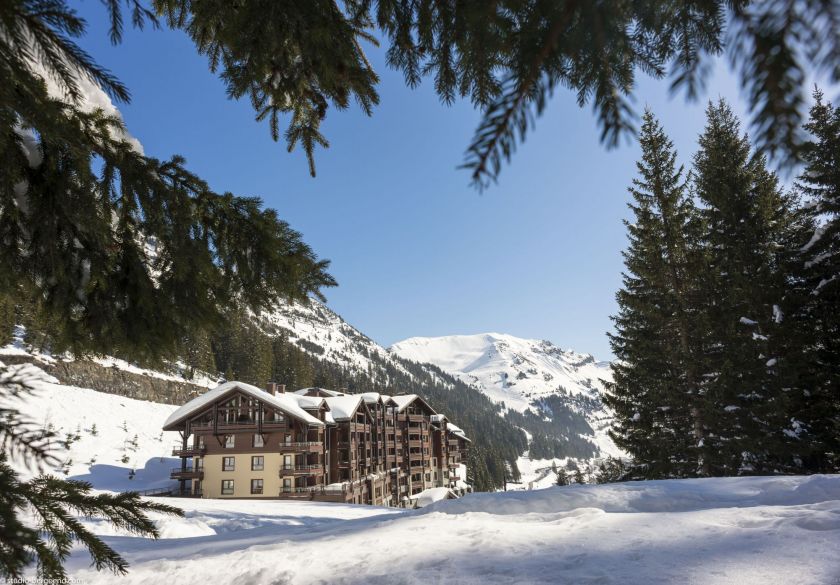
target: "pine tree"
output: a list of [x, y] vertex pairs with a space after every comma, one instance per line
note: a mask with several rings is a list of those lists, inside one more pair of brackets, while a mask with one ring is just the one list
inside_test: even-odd
[[556, 478], [556, 485], [561, 486], [565, 486], [570, 485], [571, 481], [568, 474], [564, 468], [561, 468], [556, 471], [557, 480]]
[[780, 242], [786, 239], [791, 202], [780, 190], [775, 176], [767, 170], [764, 158], [752, 154], [748, 138], [741, 134], [739, 122], [727, 104], [722, 101], [707, 108], [707, 125], [699, 140], [700, 148], [694, 159], [694, 184], [704, 222], [703, 250], [708, 267], [700, 276], [704, 303], [700, 308], [706, 319], [708, 337], [704, 341], [702, 364], [704, 378], [699, 423], [703, 430], [699, 474], [715, 476], [778, 471], [788, 463], [784, 453], [787, 404], [780, 382], [779, 365], [773, 355], [781, 333], [773, 311], [785, 295], [786, 276], [776, 260]]
[[803, 467], [810, 472], [837, 472], [840, 468], [840, 358], [840, 229], [840, 109], [825, 101], [821, 92], [815, 89], [815, 103], [805, 128], [813, 138], [805, 152], [806, 167], [799, 179], [799, 186], [812, 203], [808, 208], [813, 230], [801, 245], [797, 259], [802, 279], [802, 293], [794, 311], [790, 312], [788, 321], [802, 343], [798, 364], [801, 368], [796, 395], [794, 417], [799, 424], [795, 430], [806, 449], [802, 449]]
[[696, 213], [687, 194], [682, 167], [677, 166], [673, 145], [651, 113], [646, 111], [640, 139], [642, 157], [637, 166], [639, 175], [630, 191], [635, 202], [630, 205], [636, 222], [626, 222], [631, 245], [624, 255], [626, 268], [622, 289], [617, 294], [619, 313], [615, 318], [616, 333], [609, 336], [617, 361], [613, 367], [614, 382], [608, 385], [605, 401], [616, 413], [616, 423], [611, 433], [616, 443], [633, 456], [637, 465], [628, 471], [633, 476], [648, 478], [686, 475], [694, 431], [692, 410], [695, 406], [698, 388], [695, 365], [696, 325], [691, 319], [694, 297], [689, 271], [697, 267], [694, 247], [697, 234]]
[[144, 500], [135, 492], [115, 494], [92, 493], [92, 486], [85, 482], [60, 479], [44, 473], [29, 481], [22, 481], [10, 465], [12, 459], [22, 461], [35, 469], [58, 463], [58, 453], [49, 447], [56, 442], [56, 436], [25, 417], [9, 405], [26, 397], [32, 390], [32, 381], [10, 367], [0, 366], [0, 445], [0, 517], [0, 577], [20, 579], [34, 562], [39, 576], [48, 579], [61, 579], [67, 577], [63, 565], [75, 544], [79, 543], [90, 552], [93, 566], [98, 570], [107, 569], [122, 575], [128, 570], [126, 561], [79, 521], [79, 517], [102, 518], [118, 528], [139, 536], [157, 538], [159, 533], [155, 523], [145, 515], [148, 511], [183, 516], [183, 511], [167, 505]]
[[[465, 97], [485, 113], [469, 147], [466, 165], [478, 185], [496, 179], [501, 167], [548, 104], [553, 89], [567, 87], [595, 108], [603, 142], [612, 145], [633, 129], [632, 97], [640, 71], [658, 77], [671, 72], [674, 85], [693, 97], [701, 90], [712, 59], [727, 50], [748, 93], [760, 144], [788, 161], [799, 145], [799, 126], [803, 117], [802, 70], [811, 69], [832, 74], [840, 45], [837, 34], [816, 34], [834, 30], [840, 18], [840, 6], [831, 2], [794, 3], [772, 0], [746, 5], [721, 1], [671, 0], [652, 3], [597, 3], [560, 0], [549, 2], [498, 1], [449, 3], [357, 0], [280, 3], [270, 0], [226, 1], [154, 0], [151, 11], [132, 1], [131, 21], [136, 27], [159, 19], [186, 32], [223, 81], [231, 98], [250, 98], [258, 120], [268, 123], [273, 140], [285, 139], [288, 150], [302, 146], [314, 176], [314, 149], [329, 144], [320, 127], [330, 107], [342, 111], [354, 100], [368, 116], [379, 101], [377, 76], [366, 56], [361, 43], [380, 39], [388, 44], [388, 65], [404, 74], [407, 85], [414, 87], [426, 76], [434, 77], [434, 90], [446, 104]], [[0, 58], [0, 105], [14, 92], [1, 93], [14, 86], [7, 77], [31, 72], [32, 64], [19, 56], [38, 52], [46, 56], [46, 72], [79, 93], [68, 72], [77, 67], [120, 100], [128, 100], [128, 90], [68, 40], [84, 33], [84, 24], [62, 0], [51, 0], [46, 14], [30, 0], [13, 0], [0, 4]], [[123, 33], [122, 0], [104, 0], [111, 14], [111, 42], [120, 42]], [[32, 99], [31, 87], [24, 87], [20, 97]], [[40, 47], [20, 46], [33, 37]], [[284, 133], [279, 126], [284, 115], [289, 123]], [[735, 42], [723, 43], [727, 28]]]

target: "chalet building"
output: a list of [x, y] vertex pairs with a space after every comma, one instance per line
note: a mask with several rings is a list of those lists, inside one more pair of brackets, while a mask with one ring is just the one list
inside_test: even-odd
[[166, 420], [163, 430], [180, 432], [181, 440], [172, 451], [182, 462], [171, 473], [181, 495], [211, 498], [286, 498], [393, 506], [410, 506], [425, 489], [447, 488], [456, 496], [472, 489], [466, 482], [466, 454], [470, 441], [461, 430], [417, 395], [388, 396], [375, 393], [351, 394], [320, 388], [308, 388], [286, 394], [284, 385], [271, 383], [266, 391], [242, 382], [227, 382], [184, 404]]

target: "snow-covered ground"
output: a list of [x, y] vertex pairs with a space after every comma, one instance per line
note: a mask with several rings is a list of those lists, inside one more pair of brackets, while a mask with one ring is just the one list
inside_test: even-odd
[[[312, 502], [161, 499], [186, 510], [186, 518], [155, 516], [163, 537], [157, 541], [118, 534], [106, 523], [87, 521], [93, 530], [124, 555], [131, 564], [129, 575], [118, 580], [128, 584], [153, 582], [263, 584], [376, 584], [685, 583], [754, 585], [771, 583], [840, 585], [840, 476], [816, 476], [655, 481], [595, 486], [547, 487], [541, 490], [469, 495], [458, 500], [440, 501], [418, 511]], [[71, 437], [69, 454], [62, 458], [68, 476], [87, 480], [100, 490], [144, 489], [166, 485], [173, 437], [159, 428], [175, 407], [136, 400], [55, 383], [33, 366], [19, 366], [40, 379], [37, 394], [20, 406], [36, 422]], [[79, 549], [69, 561], [70, 576], [91, 584], [116, 582], [112, 574], [92, 571], [86, 552]]]
[[[472, 495], [438, 503], [422, 510], [396, 511], [381, 508], [320, 503], [166, 500], [187, 510], [186, 519], [159, 519], [165, 537], [156, 542], [118, 535], [105, 538], [131, 562], [130, 573], [119, 582], [144, 584], [149, 582], [267, 584], [419, 584], [644, 583], [765, 585], [770, 583], [835, 585], [840, 582], [840, 476], [745, 478], [653, 481], [610, 485], [556, 487], [538, 491]], [[114, 583], [113, 576], [88, 569], [85, 554], [76, 554], [70, 561], [71, 575], [87, 583]]]

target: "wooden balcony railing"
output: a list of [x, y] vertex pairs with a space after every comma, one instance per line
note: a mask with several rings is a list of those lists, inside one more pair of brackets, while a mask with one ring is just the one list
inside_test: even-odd
[[203, 478], [203, 468], [185, 467], [187, 468], [178, 467], [170, 469], [170, 479], [199, 479]]
[[314, 464], [305, 464], [285, 465], [281, 465], [279, 471], [280, 476], [313, 474], [323, 469], [323, 465], [319, 463]]
[[206, 451], [206, 445], [189, 445], [185, 448], [182, 443], [174, 443], [172, 450], [172, 455], [176, 457], [190, 457], [203, 455]]

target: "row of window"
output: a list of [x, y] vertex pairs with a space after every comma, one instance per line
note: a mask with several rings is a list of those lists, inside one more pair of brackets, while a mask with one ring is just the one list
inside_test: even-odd
[[[250, 479], [250, 493], [253, 495], [263, 494], [264, 479]], [[234, 480], [222, 480], [221, 484], [221, 495], [234, 495]]]
[[[251, 456], [251, 471], [264, 471], [264, 456]], [[235, 471], [235, 457], [231, 456], [222, 458], [222, 471]]]

